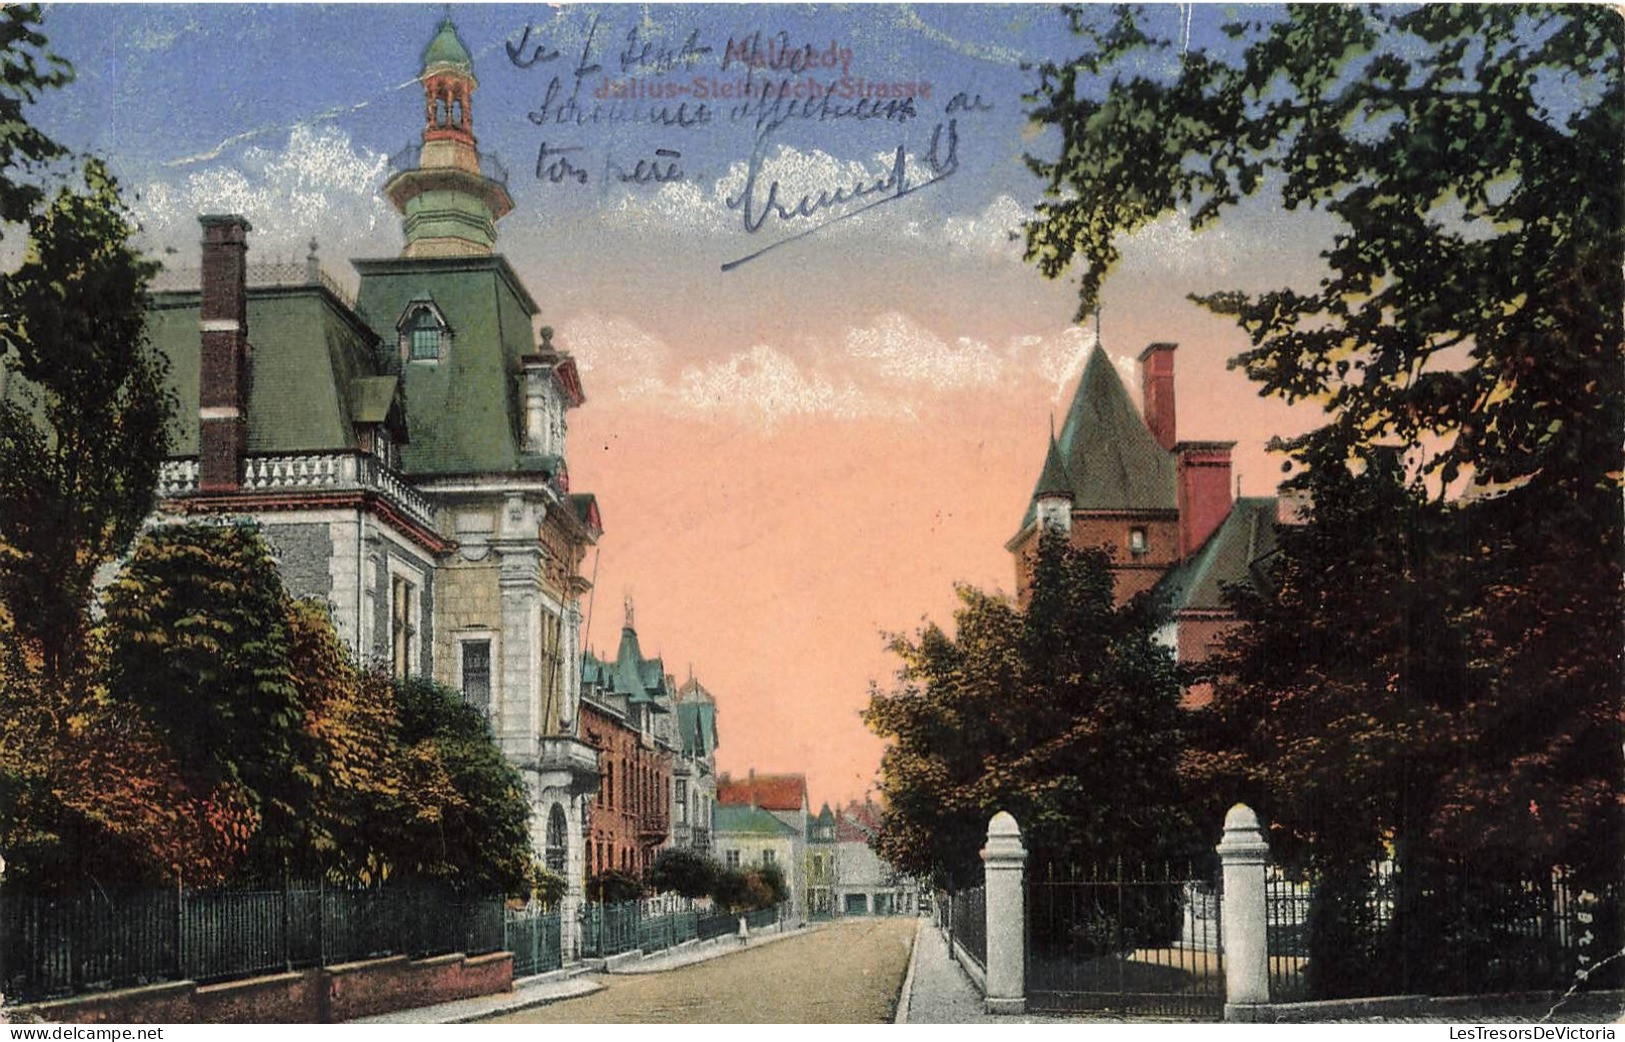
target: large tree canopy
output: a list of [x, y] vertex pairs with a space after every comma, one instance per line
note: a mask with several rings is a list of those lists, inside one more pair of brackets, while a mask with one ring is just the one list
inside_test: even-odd
[[[1399, 866], [1399, 912], [1413, 985], [1436, 986], [1478, 959], [1461, 932], [1494, 928], [1507, 887], [1452, 925], [1439, 920], [1468, 906], [1419, 900], [1443, 879], [1550, 881], [1554, 865], [1575, 869], [1595, 887], [1616, 880], [1622, 840], [1621, 594], [1622, 264], [1625, 260], [1625, 94], [1621, 58], [1625, 21], [1604, 6], [1301, 6], [1232, 23], [1221, 47], [1183, 50], [1147, 32], [1141, 11], [1073, 9], [1069, 16], [1085, 50], [1075, 62], [1042, 67], [1033, 116], [1059, 133], [1059, 158], [1030, 160], [1051, 194], [1028, 227], [1028, 256], [1049, 276], [1081, 268], [1083, 309], [1089, 310], [1118, 255], [1117, 238], [1170, 213], [1187, 212], [1194, 227], [1253, 217], [1266, 206], [1321, 209], [1337, 226], [1308, 282], [1261, 293], [1214, 292], [1198, 302], [1239, 322], [1251, 345], [1233, 360], [1267, 394], [1324, 408], [1321, 426], [1283, 443], [1297, 468], [1289, 484], [1309, 494], [1306, 523], [1284, 530], [1265, 585], [1236, 595], [1244, 625], [1217, 664], [1208, 746], [1188, 765], [1214, 792], [1253, 799], [1278, 826], [1279, 851], [1328, 873], [1363, 908], [1370, 860], [1390, 856]], [[1336, 948], [1357, 934], [1328, 931], [1311, 962], [1336, 977]]]
[[1152, 36], [1134, 9], [1073, 8], [1068, 16], [1086, 48], [1074, 63], [1042, 66], [1032, 117], [1059, 130], [1059, 159], [1030, 158], [1049, 191], [1027, 230], [1027, 253], [1049, 277], [1079, 268], [1082, 311], [1094, 308], [1101, 282], [1118, 257], [1118, 237], [1182, 210], [1197, 228], [1236, 214], [1248, 198], [1323, 209], [1339, 222], [1319, 285], [1207, 296], [1206, 306], [1237, 318], [1254, 345], [1234, 361], [1269, 394], [1324, 404], [1328, 422], [1290, 446], [1335, 443], [1342, 456], [1364, 459], [1375, 445], [1403, 446], [1411, 471], [1439, 479], [1436, 490], [1469, 473], [1496, 484], [1525, 481], [1582, 489], [1617, 488], [1623, 398], [1620, 393], [1622, 188], [1625, 106], [1621, 83], [1621, 18], [1608, 7], [1307, 5], [1227, 26], [1228, 47], [1180, 52], [1173, 41]]
[[83, 665], [92, 580], [97, 569], [127, 549], [154, 504], [159, 467], [166, 451], [165, 426], [173, 404], [164, 387], [165, 359], [146, 341], [145, 285], [157, 266], [138, 257], [129, 241], [133, 232], [112, 179], [96, 161], [85, 167], [83, 187], [63, 187], [42, 213], [31, 216], [27, 254], [20, 270], [0, 280], [0, 365], [8, 370], [0, 386], [0, 564], [0, 594], [12, 611], [17, 634], [50, 677], [64, 677]]
[[891, 645], [903, 662], [894, 691], [872, 690], [865, 722], [888, 742], [880, 772], [885, 804], [879, 853], [902, 871], [962, 882], [976, 876], [989, 818], [1000, 809], [1015, 815], [1037, 863], [1102, 863], [1120, 856], [1133, 861], [1157, 861], [1191, 852], [1193, 839], [1176, 772], [1184, 740], [1173, 654], [1155, 641], [1156, 619], [1143, 602], [1115, 608], [1109, 560], [1101, 550], [1077, 550], [1050, 534], [1042, 542], [1026, 611], [1001, 598], [964, 588], [954, 635], [928, 624], [913, 640], [899, 637]]

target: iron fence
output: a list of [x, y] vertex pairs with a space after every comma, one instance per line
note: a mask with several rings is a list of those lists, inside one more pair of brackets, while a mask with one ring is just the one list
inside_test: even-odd
[[749, 928], [755, 930], [777, 924], [781, 921], [784, 908], [783, 904], [779, 904], [747, 912], [746, 917]]
[[728, 935], [737, 932], [739, 916], [725, 910], [719, 910], [698, 917], [696, 925], [696, 937], [701, 940], [708, 940]]
[[513, 974], [516, 979], [560, 969], [563, 965], [561, 913], [556, 909], [536, 906], [517, 910], [507, 910], [503, 923], [504, 948], [513, 954]]
[[1271, 866], [1265, 881], [1271, 996], [1276, 1001], [1336, 999], [1399, 993], [1442, 995], [1619, 987], [1621, 977], [1619, 962], [1597, 969], [1607, 954], [1620, 950], [1625, 937], [1621, 921], [1621, 891], [1617, 883], [1588, 888], [1561, 868], [1532, 879], [1496, 878], [1462, 864], [1430, 865], [1402, 872], [1389, 860], [1328, 876]]
[[641, 911], [640, 901], [616, 903], [587, 903], [582, 910], [582, 956], [590, 958], [602, 958], [635, 950], [638, 946]]
[[697, 914], [690, 909], [677, 909], [666, 913], [646, 918], [639, 924], [639, 948], [646, 953], [664, 950], [697, 938]]
[[951, 907], [950, 916], [951, 925], [950, 945], [957, 942], [963, 951], [985, 972], [986, 964], [986, 936], [985, 885], [953, 892], [950, 898]]
[[458, 951], [481, 955], [503, 947], [502, 905], [498, 898], [469, 896], [431, 885], [392, 884], [382, 888], [213, 891], [139, 890], [52, 896], [5, 894], [0, 897], [0, 992], [24, 1002], [76, 994], [176, 980], [216, 981], [396, 954], [416, 957]]
[[1030, 1008], [1050, 1010], [1106, 1010], [1176, 1016], [1188, 1019], [1219, 1018], [1224, 1004], [1223, 950], [1219, 927], [1221, 895], [1216, 874], [1169, 866], [1126, 866], [1120, 861], [1110, 866], [1050, 867], [1036, 873], [1027, 884], [1027, 995]]

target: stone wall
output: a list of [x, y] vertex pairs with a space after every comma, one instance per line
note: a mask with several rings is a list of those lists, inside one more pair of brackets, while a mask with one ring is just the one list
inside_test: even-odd
[[207, 985], [186, 981], [108, 992], [18, 1007], [9, 1011], [13, 1022], [120, 1023], [328, 1023], [512, 990], [512, 954], [505, 951], [472, 957], [455, 954], [420, 960], [396, 957]]

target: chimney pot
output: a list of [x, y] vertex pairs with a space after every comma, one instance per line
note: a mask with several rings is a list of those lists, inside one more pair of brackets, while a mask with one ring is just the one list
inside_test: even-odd
[[249, 362], [246, 313], [246, 257], [249, 222], [240, 215], [202, 215], [199, 220], [203, 230], [200, 317], [199, 456], [199, 488], [204, 491], [233, 491], [238, 487], [241, 461], [246, 451]]
[[1190, 441], [1175, 445], [1180, 540], [1179, 555], [1182, 561], [1196, 551], [1223, 522], [1232, 509], [1231, 458], [1234, 442]]
[[1145, 423], [1163, 450], [1172, 451], [1176, 443], [1176, 427], [1174, 385], [1174, 353], [1178, 344], [1166, 342], [1151, 343], [1139, 356], [1142, 379], [1142, 400]]

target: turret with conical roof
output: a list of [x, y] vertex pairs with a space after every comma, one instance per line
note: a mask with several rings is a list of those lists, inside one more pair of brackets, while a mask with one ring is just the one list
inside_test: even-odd
[[1033, 495], [1034, 506], [1039, 523], [1063, 535], [1071, 533], [1071, 513], [1076, 499], [1052, 428], [1045, 463]]
[[494, 249], [497, 221], [514, 207], [504, 183], [505, 173], [493, 157], [480, 155], [473, 129], [471, 97], [478, 85], [469, 53], [448, 15], [424, 52], [420, 81], [424, 84], [426, 121], [420, 145], [406, 149], [395, 161], [396, 171], [385, 186], [385, 192], [402, 217], [406, 241], [403, 257], [446, 257], [490, 255]]

